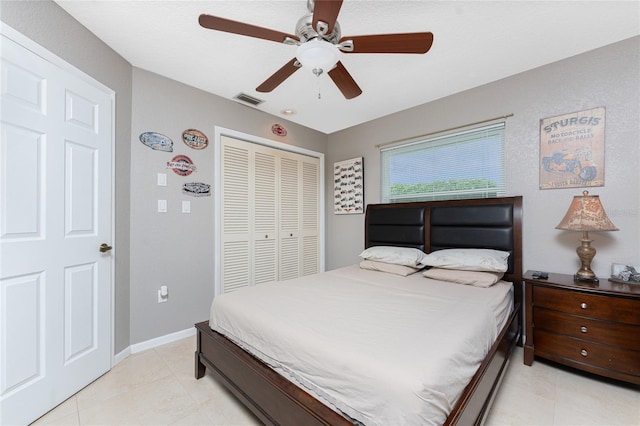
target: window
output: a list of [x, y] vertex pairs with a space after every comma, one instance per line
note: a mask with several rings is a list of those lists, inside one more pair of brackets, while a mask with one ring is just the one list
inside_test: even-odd
[[381, 202], [385, 203], [468, 198], [487, 198], [503, 196], [505, 192], [504, 165], [504, 122], [444, 135], [438, 135], [425, 139], [381, 149]]

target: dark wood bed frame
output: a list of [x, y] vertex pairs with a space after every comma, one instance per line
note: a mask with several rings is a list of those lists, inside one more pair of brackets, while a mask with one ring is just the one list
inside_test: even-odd
[[[521, 344], [522, 314], [522, 197], [505, 197], [501, 198], [367, 205], [365, 221], [365, 247], [385, 245], [417, 247], [428, 253], [443, 248], [489, 248], [510, 251], [509, 268], [503, 279], [514, 283], [514, 310], [490, 351], [467, 386], [446, 420], [445, 425], [464, 425], [481, 424], [485, 419], [507, 367], [512, 350], [516, 344]], [[195, 324], [197, 331], [197, 349], [195, 355], [195, 378], [203, 377], [207, 369], [264, 423], [269, 425], [349, 425], [350, 421], [328, 407], [220, 334], [211, 330], [207, 321]]]

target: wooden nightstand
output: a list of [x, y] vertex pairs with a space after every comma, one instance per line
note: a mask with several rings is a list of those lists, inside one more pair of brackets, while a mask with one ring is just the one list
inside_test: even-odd
[[524, 364], [531, 365], [535, 356], [543, 358], [604, 376], [640, 385], [640, 285], [619, 283], [601, 279], [599, 283], [575, 282], [572, 275], [549, 273], [548, 279], [534, 279], [530, 270], [524, 275], [525, 285], [525, 323], [526, 341], [524, 349]]

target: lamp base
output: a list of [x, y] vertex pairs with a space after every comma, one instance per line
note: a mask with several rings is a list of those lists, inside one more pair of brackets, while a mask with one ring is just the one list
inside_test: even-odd
[[590, 245], [592, 241], [589, 239], [588, 232], [584, 230], [581, 245], [577, 247], [576, 252], [581, 262], [581, 268], [574, 274], [574, 281], [579, 281], [597, 283], [599, 281], [595, 274], [591, 269], [591, 263], [596, 253], [596, 249]]
[[596, 277], [582, 277], [576, 274], [574, 274], [574, 281], [588, 282], [595, 283], [599, 283], [599, 279]]

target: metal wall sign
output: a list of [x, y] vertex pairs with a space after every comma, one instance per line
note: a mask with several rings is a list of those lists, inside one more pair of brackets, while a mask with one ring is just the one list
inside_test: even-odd
[[169, 137], [157, 132], [144, 132], [139, 135], [139, 140], [145, 145], [154, 150], [168, 152], [173, 152], [173, 141]]
[[197, 170], [197, 169], [192, 160], [188, 156], [182, 155], [177, 155], [170, 161], [166, 162], [166, 167], [171, 169], [180, 176], [187, 176]]
[[604, 151], [605, 129], [605, 107], [599, 107], [593, 109], [561, 115], [540, 120], [540, 189], [548, 189], [604, 186]]
[[196, 129], [186, 129], [182, 134], [182, 139], [185, 144], [191, 148], [199, 150], [203, 149], [207, 147], [209, 142], [208, 137], [202, 132]]

